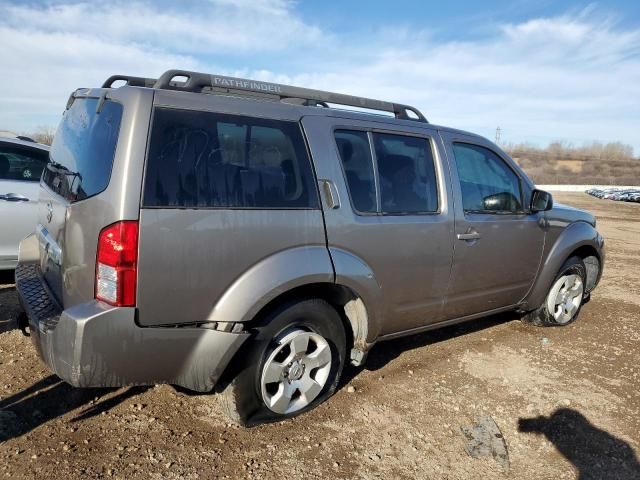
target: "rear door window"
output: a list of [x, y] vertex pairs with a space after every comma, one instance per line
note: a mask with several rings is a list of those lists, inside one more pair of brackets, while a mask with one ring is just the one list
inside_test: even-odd
[[65, 113], [56, 133], [49, 155], [49, 161], [43, 175], [43, 182], [56, 193], [70, 201], [78, 201], [95, 195], [105, 190], [109, 183], [120, 127], [123, 109], [122, 105], [113, 101], [105, 101], [97, 113], [98, 99], [92, 98], [77, 98]]
[[430, 213], [438, 211], [436, 178], [433, 155], [430, 142], [426, 138], [383, 133], [373, 133], [377, 164], [380, 181], [381, 212], [391, 214]]
[[336, 130], [335, 135], [336, 144], [343, 167], [352, 203], [355, 210], [361, 213], [373, 213], [377, 212], [376, 203], [376, 193], [372, 158], [368, 135], [366, 131]]
[[213, 208], [318, 208], [318, 201], [312, 169], [299, 124], [294, 122], [166, 108], [155, 108], [146, 171], [143, 204], [148, 207]]
[[13, 180], [39, 182], [43, 170], [48, 161], [48, 151], [37, 149], [24, 146], [8, 144], [0, 144], [0, 180]]

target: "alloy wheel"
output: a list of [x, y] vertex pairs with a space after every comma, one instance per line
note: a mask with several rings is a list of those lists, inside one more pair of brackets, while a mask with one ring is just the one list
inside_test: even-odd
[[261, 392], [264, 403], [271, 411], [281, 414], [288, 414], [303, 409], [316, 399], [324, 388], [328, 380], [332, 362], [332, 355], [330, 346], [325, 338], [316, 333], [300, 329], [295, 329], [284, 334], [277, 342], [277, 346], [268, 357], [263, 366], [261, 377]]
[[547, 308], [550, 313], [558, 324], [565, 324], [571, 321], [577, 312], [582, 302], [584, 291], [584, 285], [581, 277], [577, 274], [568, 274], [560, 277], [553, 286], [547, 298]]

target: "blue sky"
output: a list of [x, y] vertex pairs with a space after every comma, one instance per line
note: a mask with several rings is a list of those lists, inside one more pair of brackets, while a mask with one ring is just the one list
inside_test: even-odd
[[493, 138], [496, 127], [501, 126], [503, 141], [543, 144], [560, 139], [578, 145], [592, 141], [620, 141], [632, 145], [640, 155], [640, 2], [615, 0], [597, 3], [547, 0], [500, 2], [494, 0], [433, 2], [409, 0], [383, 1], [196, 0], [192, 1], [109, 0], [93, 4], [67, 0], [51, 2], [0, 2], [0, 128], [24, 133], [42, 125], [56, 125], [69, 93], [77, 87], [98, 85], [113, 72], [155, 77], [168, 68], [183, 68], [264, 79], [385, 99], [415, 105], [433, 122], [469, 130]]

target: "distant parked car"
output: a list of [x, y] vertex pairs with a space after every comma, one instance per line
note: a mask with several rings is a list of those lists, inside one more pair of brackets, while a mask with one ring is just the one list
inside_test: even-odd
[[586, 191], [586, 193], [601, 199], [606, 199], [618, 201], [635, 202], [640, 204], [640, 188], [619, 188], [611, 188], [603, 189], [593, 188]]
[[32, 233], [37, 222], [37, 203], [40, 177], [48, 159], [49, 147], [32, 141], [13, 138], [0, 137], [0, 270], [12, 269], [16, 267], [18, 256], [18, 245], [23, 238]]
[[625, 201], [631, 201], [635, 194], [636, 195], [640, 194], [640, 190], [634, 189], [632, 190], [625, 190], [620, 193], [616, 199], [618, 200]]

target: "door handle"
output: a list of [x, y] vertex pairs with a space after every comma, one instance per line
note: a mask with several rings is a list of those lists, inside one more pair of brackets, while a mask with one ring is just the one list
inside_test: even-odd
[[457, 239], [467, 241], [472, 240], [476, 240], [481, 238], [481, 236], [477, 231], [473, 230], [469, 230], [467, 233], [457, 234]]
[[13, 202], [25, 201], [29, 201], [29, 198], [26, 197], [22, 195], [13, 193], [9, 193], [7, 194], [0, 194], [0, 199], [3, 200]]
[[336, 209], [340, 207], [340, 200], [337, 189], [332, 181], [323, 179], [318, 181], [322, 184], [322, 190], [326, 199], [327, 205], [329, 209]]

